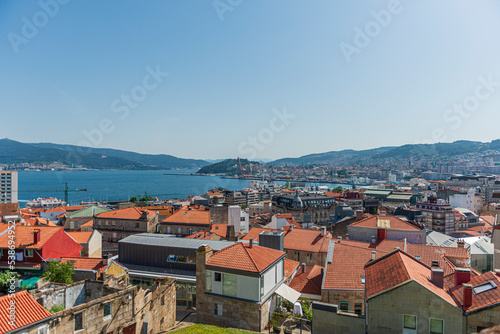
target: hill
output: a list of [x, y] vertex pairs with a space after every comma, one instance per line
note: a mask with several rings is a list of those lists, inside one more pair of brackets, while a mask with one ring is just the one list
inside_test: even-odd
[[39, 143], [33, 145], [46, 148], [56, 148], [71, 151], [81, 152], [82, 151], [124, 159], [137, 163], [149, 166], [161, 168], [185, 168], [196, 169], [208, 165], [209, 163], [203, 160], [193, 159], [185, 159], [176, 157], [171, 155], [161, 154], [156, 155], [150, 154], [142, 154], [128, 151], [106, 148], [92, 148], [70, 145], [64, 145], [49, 143]]
[[285, 158], [276, 160], [270, 163], [274, 165], [306, 165], [310, 164], [319, 165], [323, 164], [336, 165], [363, 164], [368, 164], [386, 159], [403, 159], [413, 157], [437, 157], [444, 159], [463, 154], [472, 153], [485, 153], [491, 150], [500, 150], [500, 140], [496, 140], [487, 143], [472, 141], [456, 141], [452, 143], [420, 144], [410, 144], [397, 147], [384, 147], [366, 150], [346, 150], [306, 155], [298, 158]]
[[[227, 159], [222, 161], [203, 167], [195, 173], [200, 174], [217, 174], [236, 175], [240, 174], [239, 164], [238, 159]], [[241, 164], [245, 170], [249, 170], [251, 165], [256, 166], [260, 164], [257, 162], [252, 162], [246, 159], [241, 159]]]

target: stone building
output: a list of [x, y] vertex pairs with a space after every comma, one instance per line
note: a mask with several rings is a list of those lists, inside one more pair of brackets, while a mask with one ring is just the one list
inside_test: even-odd
[[297, 191], [296, 194], [285, 194], [273, 196], [272, 201], [272, 209], [273, 213], [290, 213], [301, 222], [309, 221], [318, 224], [326, 224], [334, 216], [334, 212], [336, 205], [335, 199], [331, 197], [315, 194], [304, 194], [300, 195]]
[[118, 241], [130, 235], [147, 232], [148, 233], [153, 233], [157, 231], [158, 219], [158, 213], [154, 211], [142, 209], [135, 207], [125, 209], [109, 211], [98, 214], [94, 217], [94, 229], [99, 231], [102, 235], [102, 251], [116, 254], [118, 249]]
[[208, 246], [201, 246], [197, 251], [196, 276], [197, 280], [196, 291], [196, 313], [198, 322], [228, 327], [232, 327], [261, 332], [269, 322], [269, 316], [276, 308], [278, 294], [292, 302], [296, 301], [300, 294], [284, 284], [285, 278], [284, 272], [285, 252], [265, 247], [255, 246], [252, 241], [248, 244], [244, 243], [238, 243], [221, 250], [214, 254], [212, 249]]
[[56, 306], [65, 309], [54, 313], [49, 323], [50, 333], [115, 333], [136, 334], [143, 333], [158, 333], [172, 327], [175, 321], [175, 279], [158, 279], [149, 291], [136, 286], [131, 286], [123, 288], [112, 288], [104, 285], [102, 281], [95, 281], [87, 280], [68, 285], [51, 288], [40, 291], [33, 291], [32, 296], [43, 306], [49, 310]]
[[180, 209], [170, 216], [167, 217], [161, 221], [159, 228], [159, 232], [166, 234], [174, 234], [178, 236], [186, 236], [203, 231], [210, 232], [211, 229], [210, 212], [207, 208], [195, 206], [185, 206]]

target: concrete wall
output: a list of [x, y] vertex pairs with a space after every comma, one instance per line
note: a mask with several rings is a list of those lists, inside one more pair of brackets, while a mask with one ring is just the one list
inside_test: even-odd
[[[420, 231], [409, 231], [386, 229], [386, 239], [393, 240], [403, 240], [405, 237], [409, 243], [416, 244], [426, 244], [426, 234], [425, 229]], [[371, 242], [374, 235], [377, 240], [377, 229], [375, 228], [364, 227], [348, 225], [347, 227], [347, 231], [349, 234], [351, 240], [361, 241], [366, 242]]]
[[338, 311], [337, 305], [328, 304], [317, 302], [313, 302], [312, 306], [313, 312], [313, 325], [312, 332], [315, 334], [328, 334], [332, 333], [345, 334], [365, 334], [365, 317]]
[[414, 281], [408, 283], [379, 295], [368, 299], [368, 309], [367, 311], [368, 323], [367, 333], [401, 333], [403, 329], [403, 314], [417, 315], [417, 333], [429, 333], [429, 322], [430, 318], [436, 318], [444, 320], [444, 325], [445, 333], [465, 333], [465, 317], [463, 317], [461, 309], [457, 308]]
[[469, 314], [467, 317], [467, 333], [471, 333], [480, 332], [482, 329], [492, 327], [500, 323], [500, 306], [496, 306], [496, 307], [488, 309], [475, 313]]
[[102, 235], [99, 231], [95, 230], [94, 231], [88, 243], [88, 257], [102, 257]]

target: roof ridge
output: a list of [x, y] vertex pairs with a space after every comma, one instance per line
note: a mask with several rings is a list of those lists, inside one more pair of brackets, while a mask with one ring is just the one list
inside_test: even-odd
[[[250, 258], [253, 265], [258, 272], [260, 272], [259, 267], [258, 269], [256, 263], [254, 259], [248, 250], [251, 247], [247, 247], [242, 243], [238, 243], [241, 244], [242, 244], [243, 247]], [[254, 247], [253, 245], [252, 247]]]

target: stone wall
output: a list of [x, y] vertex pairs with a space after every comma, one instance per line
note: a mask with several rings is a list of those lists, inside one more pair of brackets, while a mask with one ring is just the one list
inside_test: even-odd
[[404, 314], [417, 316], [417, 329], [418, 333], [429, 333], [429, 326], [430, 318], [435, 318], [444, 320], [445, 333], [465, 333], [465, 320], [460, 309], [430, 291], [414, 281], [408, 283], [374, 297], [368, 299], [368, 309], [367, 313], [368, 321], [367, 333], [401, 333], [403, 329], [403, 316]]
[[360, 304], [362, 308], [362, 314], [365, 314], [365, 304], [364, 302], [365, 294], [364, 290], [326, 290], [322, 289], [321, 294], [321, 302], [324, 303], [339, 305], [340, 302], [345, 302], [349, 303], [349, 313], [354, 313], [356, 304]]
[[227, 224], [228, 222], [228, 207], [226, 206], [214, 206], [216, 207], [211, 207], [209, 208], [210, 212], [210, 222], [211, 220], [213, 224]]
[[334, 305], [317, 302], [313, 302], [312, 306], [313, 312], [313, 325], [312, 332], [316, 334], [338, 333], [339, 334], [365, 334], [365, 317], [353, 314], [340, 312], [338, 309], [337, 305]]
[[497, 306], [493, 308], [486, 309], [482, 311], [470, 314], [467, 317], [467, 333], [471, 333], [480, 332], [482, 329], [492, 327], [500, 323], [500, 306]]
[[[286, 254], [286, 258], [302, 263], [306, 263], [306, 265], [316, 265], [324, 267], [323, 266], [325, 265], [326, 257], [327, 253], [312, 253], [312, 260], [311, 262], [307, 261], [307, 254], [312, 252], [300, 251], [298, 251], [291, 249], [285, 249]], [[295, 254], [297, 252], [299, 256], [297, 260], [297, 258]]]

